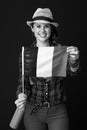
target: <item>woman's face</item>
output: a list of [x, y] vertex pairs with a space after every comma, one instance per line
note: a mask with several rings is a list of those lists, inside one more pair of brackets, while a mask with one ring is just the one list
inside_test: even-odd
[[47, 42], [49, 39], [51, 35], [51, 28], [50, 24], [46, 23], [34, 23], [32, 30], [34, 33], [36, 40], [40, 42]]

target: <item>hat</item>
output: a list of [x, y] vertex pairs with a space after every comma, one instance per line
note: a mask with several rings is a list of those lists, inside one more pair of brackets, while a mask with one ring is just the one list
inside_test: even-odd
[[27, 21], [27, 25], [31, 27], [31, 24], [36, 22], [41, 23], [48, 23], [54, 25], [56, 27], [60, 26], [59, 25], [59, 24], [53, 21], [53, 16], [51, 10], [49, 8], [45, 8], [41, 9], [43, 8], [38, 8], [33, 15], [32, 20], [31, 21]]

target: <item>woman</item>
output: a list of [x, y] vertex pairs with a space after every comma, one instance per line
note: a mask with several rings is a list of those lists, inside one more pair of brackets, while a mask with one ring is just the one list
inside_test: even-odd
[[[25, 109], [24, 118], [24, 123], [26, 130], [47, 130], [45, 129], [54, 130], [68, 130], [69, 128], [69, 123], [68, 116], [65, 103], [66, 103], [66, 98], [63, 86], [60, 85], [61, 80], [64, 79], [60, 76], [42, 77], [41, 78], [35, 77], [29, 77], [27, 68], [25, 65], [25, 95], [21, 90], [21, 77], [20, 75], [19, 81], [19, 85], [17, 91], [17, 99], [15, 102], [16, 106], [20, 108], [21, 109]], [[57, 32], [56, 30], [59, 25], [55, 22], [53, 20], [53, 16], [51, 10], [48, 8], [38, 8], [35, 12], [32, 18], [32, 21], [28, 21], [27, 24], [31, 29], [36, 39], [36, 40], [32, 46], [35, 47], [40, 47], [59, 46], [61, 49], [61, 45], [56, 42]], [[76, 73], [79, 67], [79, 61], [78, 63], [79, 56], [79, 52], [77, 47], [71, 46], [70, 47], [66, 47], [66, 53], [68, 54], [67, 67], [67, 71], [70, 73]], [[25, 60], [26, 64], [28, 60], [28, 52], [29, 51], [25, 50]]]

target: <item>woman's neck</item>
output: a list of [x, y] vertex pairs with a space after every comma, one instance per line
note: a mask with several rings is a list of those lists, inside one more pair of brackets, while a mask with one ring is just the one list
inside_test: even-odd
[[49, 41], [45, 42], [43, 42], [37, 41], [36, 44], [37, 47], [46, 47], [50, 46], [49, 43]]

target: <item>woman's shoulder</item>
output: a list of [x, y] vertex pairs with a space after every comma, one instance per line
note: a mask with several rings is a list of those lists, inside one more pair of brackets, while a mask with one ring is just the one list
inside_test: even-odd
[[36, 47], [30, 46], [28, 47], [24, 47], [24, 52], [27, 53], [32, 52], [32, 50], [36, 50], [38, 48]]

